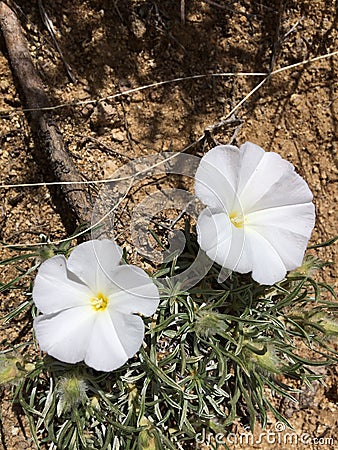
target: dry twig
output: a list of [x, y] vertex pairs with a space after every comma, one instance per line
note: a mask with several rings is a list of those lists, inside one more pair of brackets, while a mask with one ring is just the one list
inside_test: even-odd
[[42, 0], [38, 0], [38, 5], [41, 18], [45, 26], [53, 41], [54, 45], [60, 56], [63, 62], [68, 76], [71, 82], [75, 84], [77, 81], [73, 74], [72, 68], [71, 67], [67, 62], [64, 56], [58, 43], [56, 38], [52, 21], [49, 18], [45, 9], [43, 5]]
[[[13, 74], [18, 86], [19, 93], [24, 107], [30, 110], [26, 113], [29, 124], [32, 130], [35, 145], [33, 155], [41, 170], [45, 182], [51, 182], [56, 181], [65, 182], [77, 180], [81, 180], [81, 175], [76, 168], [68, 153], [60, 131], [53, 118], [52, 112], [41, 108], [49, 108], [49, 101], [42, 82], [33, 64], [28, 48], [28, 44], [16, 15], [4, 2], [0, 2], [0, 26], [4, 37]], [[88, 191], [78, 185], [61, 184], [52, 188], [51, 193], [68, 232], [73, 232], [76, 225], [90, 223], [92, 208]]]

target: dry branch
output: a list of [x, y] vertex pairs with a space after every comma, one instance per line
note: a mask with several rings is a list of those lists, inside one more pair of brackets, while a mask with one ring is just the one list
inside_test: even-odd
[[[0, 2], [0, 25], [5, 42], [15, 81], [16, 81], [22, 104], [27, 111], [26, 115], [33, 134], [34, 144], [33, 156], [42, 171], [44, 182], [51, 182], [57, 181], [66, 182], [81, 181], [81, 176], [70, 157], [68, 153], [60, 131], [54, 119], [51, 111], [41, 109], [49, 106], [49, 100], [41, 80], [34, 66], [29, 52], [27, 39], [24, 35], [19, 21], [16, 15], [4, 2]], [[82, 187], [73, 184], [53, 187], [51, 191], [53, 199], [68, 232], [74, 231], [75, 226], [86, 223], [90, 223], [92, 208], [89, 193]]]

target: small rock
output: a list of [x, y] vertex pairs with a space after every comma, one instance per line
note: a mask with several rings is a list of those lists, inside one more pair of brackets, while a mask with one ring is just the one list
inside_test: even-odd
[[126, 137], [124, 132], [119, 130], [117, 131], [113, 131], [112, 134], [112, 139], [119, 142], [123, 142], [125, 140], [125, 136]]
[[121, 122], [117, 114], [115, 107], [106, 102], [101, 102], [96, 106], [95, 105], [94, 110], [91, 115], [90, 120], [91, 126], [95, 129], [105, 127], [110, 127], [115, 126]]
[[82, 111], [82, 115], [87, 118], [93, 113], [94, 109], [94, 108], [93, 104], [87, 104], [83, 107]]

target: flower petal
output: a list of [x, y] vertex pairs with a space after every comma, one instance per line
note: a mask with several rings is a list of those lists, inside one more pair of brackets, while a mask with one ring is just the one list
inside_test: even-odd
[[244, 229], [234, 227], [231, 222], [227, 213], [218, 211], [214, 212], [208, 208], [205, 208], [198, 218], [197, 227], [198, 242], [202, 250], [204, 250], [210, 259], [214, 261], [223, 267], [231, 270], [235, 270], [241, 273], [245, 273], [251, 270], [250, 262], [247, 257]]
[[315, 223], [315, 212], [313, 203], [298, 204], [272, 208], [258, 211], [252, 213], [247, 216], [248, 223], [247, 227], [254, 230], [258, 233], [267, 241], [271, 244], [283, 262], [287, 270], [292, 270], [300, 266], [302, 262], [308, 241]]
[[293, 170], [289, 170], [284, 173], [278, 181], [271, 185], [270, 189], [260, 198], [258, 199], [256, 203], [251, 205], [247, 212], [282, 206], [311, 203], [313, 196], [305, 180]]
[[257, 145], [250, 142], [247, 142], [241, 146], [239, 150], [241, 158], [240, 163], [240, 170], [237, 188], [237, 193], [240, 194], [243, 190], [250, 179], [255, 173], [257, 167], [266, 153], [262, 148]]
[[[313, 203], [301, 204], [289, 205], [260, 210], [251, 213], [247, 215], [247, 226], [264, 228], [265, 227], [271, 227], [283, 229], [303, 236], [309, 239], [311, 235], [315, 222], [315, 208]], [[289, 245], [292, 246], [291, 242]]]
[[97, 314], [97, 318], [91, 334], [85, 358], [85, 363], [89, 366], [97, 370], [106, 371], [111, 371], [120, 367], [132, 356], [138, 351], [142, 343], [144, 335], [144, 325], [142, 319], [136, 316], [126, 315], [115, 313], [114, 320], [107, 310], [102, 313]]
[[81, 281], [77, 282], [69, 277], [72, 277], [67, 270], [66, 260], [64, 256], [58, 255], [49, 259], [42, 263], [39, 269], [35, 280], [32, 294], [34, 302], [39, 310], [46, 314], [55, 313], [63, 309], [88, 304], [92, 294], [88, 287], [84, 285]]
[[159, 305], [159, 293], [158, 289], [151, 278], [140, 268], [132, 265], [126, 265], [116, 268], [112, 277], [112, 281], [115, 286], [114, 292], [109, 297], [109, 307], [110, 311], [117, 311], [125, 313], [141, 313], [147, 316], [153, 315]]
[[206, 205], [210, 207], [230, 211], [233, 205], [237, 187], [239, 166], [240, 162], [240, 152], [238, 148], [234, 146], [217, 146], [204, 155], [195, 174], [195, 192], [198, 198]]
[[256, 231], [267, 240], [277, 253], [283, 262], [287, 271], [295, 269], [301, 266], [308, 241], [308, 238], [296, 233], [283, 229], [271, 227], [261, 230], [257, 226]]
[[[253, 210], [255, 205], [259, 202], [262, 197], [268, 193], [272, 192], [273, 187], [278, 186], [283, 175], [293, 173], [293, 166], [287, 161], [282, 159], [278, 154], [271, 152], [265, 152], [262, 158], [255, 160], [256, 165], [248, 178], [248, 172], [245, 168], [247, 163], [249, 165], [251, 160], [254, 159], [251, 155], [252, 147], [245, 147], [242, 157], [239, 179], [240, 179], [239, 184], [240, 188], [237, 193], [242, 209], [247, 213]], [[285, 185], [284, 188], [284, 198], [288, 196], [285, 195]], [[253, 153], [259, 152], [258, 150], [254, 150]]]
[[246, 238], [247, 250], [252, 266], [251, 268], [252, 272], [252, 278], [259, 283], [265, 285], [271, 285], [281, 280], [285, 277], [287, 269], [281, 257], [271, 243], [263, 236], [253, 229], [249, 229], [246, 233]]
[[64, 362], [71, 363], [76, 363], [83, 360], [87, 349], [92, 327], [95, 319], [95, 314], [90, 306], [85, 307], [77, 307], [62, 311], [55, 314], [41, 315], [35, 318], [33, 326], [35, 331], [36, 337], [39, 343], [41, 350], [45, 351], [50, 355]]
[[144, 323], [141, 317], [135, 315], [116, 313], [110, 315], [113, 322], [121, 343], [129, 359], [130, 358], [135, 355], [139, 350], [142, 344], [144, 337]]
[[273, 152], [266, 152], [258, 146], [251, 143], [246, 143], [240, 147], [242, 154], [238, 187], [237, 193], [242, 209], [247, 213], [261, 209], [277, 206], [305, 203], [311, 202], [312, 198], [312, 194], [306, 182], [296, 173], [292, 164], [282, 158], [277, 154]]
[[222, 265], [227, 258], [230, 250], [232, 234], [231, 229], [231, 223], [227, 213], [223, 211], [218, 210], [215, 212], [206, 207], [199, 215], [196, 227], [199, 246], [204, 250], [210, 259]]
[[111, 283], [112, 274], [120, 262], [122, 255], [122, 249], [112, 241], [107, 239], [102, 240], [92, 240], [81, 244], [74, 248], [68, 260], [67, 265], [70, 271], [79, 277], [83, 282], [87, 284], [94, 293], [102, 292], [106, 295]]

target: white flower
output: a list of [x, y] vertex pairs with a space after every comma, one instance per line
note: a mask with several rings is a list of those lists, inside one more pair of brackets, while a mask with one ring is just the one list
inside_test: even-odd
[[140, 349], [144, 335], [144, 324], [142, 318], [134, 313], [141, 313], [149, 317], [154, 313], [159, 303], [159, 294], [157, 288], [149, 276], [139, 267], [128, 265], [119, 265], [123, 250], [113, 242], [107, 239], [87, 241], [74, 248], [67, 261], [64, 256], [59, 255], [46, 260], [40, 267], [33, 287], [33, 299], [38, 309], [43, 313], [34, 320], [34, 329], [41, 349], [57, 359], [69, 363], [84, 361], [89, 366], [97, 370], [111, 371], [121, 366]]
[[201, 247], [211, 259], [225, 268], [242, 273], [252, 272], [253, 279], [262, 284], [270, 285], [284, 278], [287, 271], [300, 267], [315, 221], [315, 213], [312, 201], [312, 194], [307, 184], [294, 170], [294, 166], [273, 152], [266, 152], [257, 145], [247, 142], [239, 149], [234, 146], [218, 146], [209, 151], [202, 159], [195, 176], [195, 190], [198, 197], [207, 207], [199, 216], [197, 225], [198, 241]]

